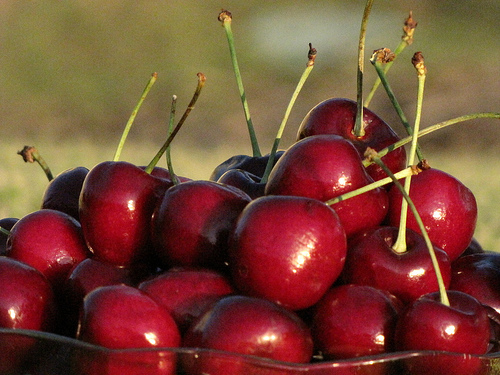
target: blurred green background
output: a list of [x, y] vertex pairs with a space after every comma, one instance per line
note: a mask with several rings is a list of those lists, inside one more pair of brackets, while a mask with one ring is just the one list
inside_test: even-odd
[[[193, 178], [207, 178], [217, 164], [234, 154], [251, 152], [245, 122], [231, 65], [225, 33], [216, 17], [222, 8], [233, 13], [233, 28], [240, 66], [255, 127], [263, 152], [269, 151], [289, 100], [305, 67], [309, 42], [319, 51], [316, 64], [295, 105], [281, 144], [284, 149], [292, 143], [301, 120], [311, 107], [329, 97], [356, 97], [357, 41], [365, 0], [295, 1], [136, 1], [50, 1], [38, 2], [4, 0], [0, 10], [0, 152], [0, 217], [12, 216], [19, 217], [38, 208], [47, 180], [38, 166], [25, 164], [16, 152], [26, 145], [36, 146], [56, 173], [78, 165], [89, 167], [112, 158], [123, 128], [152, 72], [158, 72], [159, 77], [141, 109], [120, 159], [143, 165], [150, 161], [165, 139], [171, 96], [178, 95], [177, 113], [183, 112], [196, 86], [196, 73], [203, 72], [208, 79], [199, 101], [173, 144], [172, 155], [177, 173]], [[418, 23], [413, 44], [404, 51], [389, 73], [391, 84], [410, 122], [414, 119], [417, 81], [410, 59], [414, 52], [422, 50], [428, 70], [422, 119], [423, 127], [454, 117], [474, 112], [500, 111], [500, 27], [498, 23], [500, 4], [499, 0], [395, 0], [375, 2], [368, 24], [366, 46], [367, 60], [373, 50], [382, 47], [395, 48], [401, 38], [403, 22], [411, 9]], [[500, 132], [497, 121], [477, 120], [443, 130], [420, 140], [432, 167], [444, 169], [462, 180], [476, 195], [481, 209], [477, 236], [485, 247], [494, 248], [500, 235], [499, 191], [500, 169], [497, 162]], [[383, 90], [379, 90], [370, 107], [402, 134], [402, 128]], [[365, 67], [365, 95], [377, 75], [367, 61]]]

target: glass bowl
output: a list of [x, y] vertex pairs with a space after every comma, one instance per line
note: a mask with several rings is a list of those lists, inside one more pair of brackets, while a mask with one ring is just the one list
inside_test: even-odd
[[401, 352], [363, 357], [355, 359], [317, 362], [305, 364], [297, 364], [275, 361], [258, 357], [211, 350], [186, 348], [168, 348], [111, 350], [74, 339], [37, 331], [0, 329], [0, 374], [17, 375], [58, 375], [63, 374], [74, 375], [246, 375], [373, 375], [400, 374], [451, 375], [500, 374], [500, 352], [480, 356], [434, 351]]

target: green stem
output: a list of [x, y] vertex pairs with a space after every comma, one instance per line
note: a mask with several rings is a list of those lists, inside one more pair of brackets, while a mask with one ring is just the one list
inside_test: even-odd
[[[167, 166], [170, 176], [171, 179], [174, 185], [176, 185], [180, 183], [180, 182], [175, 173], [173, 167], [171, 156], [171, 145], [169, 145], [166, 150], [166, 158]], [[171, 105], [169, 120], [168, 135], [169, 135], [173, 132], [176, 107], [177, 97], [176, 95], [173, 95]]]
[[[393, 91], [387, 79], [385, 71], [384, 66], [392, 62], [394, 57], [393, 57], [387, 62], [385, 62], [384, 58], [381, 58], [380, 49], [374, 52], [370, 61], [374, 66], [379, 78], [383, 85], [389, 98], [399, 117], [408, 135], [412, 136], [413, 131]], [[417, 150], [416, 148], [417, 155], [420, 161], [424, 159], [422, 152], [419, 145], [417, 143]]]
[[219, 15], [218, 19], [222, 24], [225, 30], [229, 46], [230, 54], [234, 72], [235, 74], [239, 92], [244, 111], [247, 126], [252, 148], [253, 156], [260, 157], [261, 153], [258, 143], [251, 117], [247, 101], [240, 70], [236, 54], [233, 32], [231, 27], [232, 19], [232, 15], [228, 10], [223, 10]]
[[402, 185], [400, 183], [398, 179], [383, 162], [379, 156], [378, 157], [375, 152], [371, 157], [374, 162], [382, 168], [383, 168], [387, 175], [391, 177], [394, 184], [402, 194], [412, 212], [421, 231], [429, 252], [438, 283], [441, 303], [449, 307], [450, 305], [445, 286], [442, 275], [433, 245], [429, 237], [422, 220], [414, 204]]
[[18, 155], [21, 155], [24, 161], [32, 163], [37, 162], [44, 172], [49, 182], [53, 180], [53, 175], [50, 168], [44, 159], [35, 147], [31, 146], [24, 146], [23, 150], [17, 152]]
[[[422, 54], [418, 52], [412, 57], [412, 62], [417, 70], [418, 82], [417, 104], [414, 127], [412, 133], [419, 134], [422, 109], [423, 97], [426, 75], [426, 71]], [[406, 234], [408, 203], [406, 200], [402, 200], [400, 221], [398, 237], [393, 247], [394, 251], [399, 252], [405, 252], [407, 248], [406, 241]], [[416, 154], [418, 137], [413, 134], [408, 161], [409, 165], [413, 165]], [[405, 179], [404, 190], [409, 195], [411, 183], [411, 175]]]
[[[435, 131], [446, 127], [460, 123], [471, 120], [480, 119], [500, 119], [500, 112], [482, 112], [480, 113], [474, 113], [466, 115], [461, 116], [438, 123], [421, 130], [418, 134], [419, 139], [423, 136], [430, 134]], [[413, 138], [412, 136], [408, 136], [381, 150], [377, 153], [381, 158], [390, 152], [411, 142]], [[363, 165], [366, 167], [372, 164], [374, 162], [368, 158], [363, 159]]]
[[308, 58], [308, 62], [304, 71], [300, 79], [289, 103], [273, 144], [267, 164], [263, 175], [261, 179], [261, 183], [266, 183], [274, 164], [275, 156], [277, 151], [287, 122], [292, 109], [299, 94], [302, 88], [314, 66], [314, 64], [317, 52], [310, 43], [309, 46]]
[[205, 83], [206, 79], [205, 75], [202, 73], [198, 73], [198, 84], [194, 94], [190, 102], [183, 115], [179, 121], [176, 126], [169, 135], [167, 139], [163, 145], [145, 169], [146, 173], [150, 173], [157, 164], [159, 160], [163, 155], [178, 132], [184, 123], [192, 109], [194, 109], [194, 106], [198, 98]]
[[7, 236], [11, 235], [10, 234], [10, 231], [0, 226], [0, 233], [2, 233]]
[[369, 15], [373, 4], [373, 0], [367, 0], [361, 24], [360, 34], [358, 48], [358, 55], [357, 78], [357, 109], [355, 125], [353, 131], [355, 136], [360, 137], [364, 136], [365, 133], [363, 121], [363, 85], [364, 63], [364, 54], [366, 34], [366, 30], [368, 22]]
[[[372, 190], [386, 185], [392, 182], [392, 177], [387, 177], [382, 179], [381, 179], [360, 188], [343, 194], [339, 196], [329, 200], [324, 203], [328, 205], [331, 205], [364, 193]], [[404, 178], [420, 172], [417, 169], [410, 167], [408, 167], [396, 173], [395, 176], [399, 179]]]
[[119, 159], [125, 142], [132, 125], [140, 108], [151, 88], [156, 81], [158, 76], [156, 72], [152, 74], [152, 75], [145, 88], [128, 121], [123, 131], [117, 148], [113, 157], [113, 161], [118, 161]]

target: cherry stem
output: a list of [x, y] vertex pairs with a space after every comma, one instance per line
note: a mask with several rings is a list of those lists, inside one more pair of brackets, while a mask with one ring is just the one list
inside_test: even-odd
[[[412, 136], [413, 131], [387, 79], [387, 77], [383, 67], [393, 61], [395, 54], [385, 47], [374, 52], [370, 61], [374, 67], [385, 89], [387, 94], [401, 121], [408, 135]], [[417, 143], [417, 150], [416, 148], [417, 156], [421, 162], [424, 158], [420, 147]]]
[[[175, 173], [174, 172], [171, 156], [171, 145], [169, 145], [166, 150], [165, 155], [166, 153], [166, 160], [168, 169], [170, 176], [171, 179], [174, 185], [176, 185], [180, 183], [180, 182]], [[174, 123], [176, 107], [177, 97], [176, 95], [173, 95], [171, 105], [169, 120], [168, 134], [169, 136], [172, 132], [174, 128]]]
[[2, 233], [7, 236], [11, 235], [10, 234], [10, 231], [0, 226], [0, 233]]
[[54, 178], [49, 166], [44, 159], [40, 154], [36, 148], [32, 146], [25, 146], [22, 150], [17, 152], [17, 154], [22, 156], [23, 160], [26, 162], [32, 163], [37, 162], [40, 166], [44, 172], [50, 183], [50, 181]]
[[[417, 148], [417, 143], [418, 137], [414, 134], [418, 134], [420, 127], [421, 116], [426, 73], [426, 69], [423, 56], [420, 52], [416, 52], [411, 60], [417, 72], [418, 82], [418, 87], [417, 102], [415, 120], [413, 131], [413, 135], [408, 160], [408, 164], [413, 165]], [[401, 214], [398, 238], [393, 246], [394, 251], [399, 252], [405, 252], [407, 247], [406, 242], [406, 232], [407, 216], [408, 202], [403, 199], [401, 209]], [[411, 182], [411, 175], [405, 181], [404, 188], [406, 193], [409, 194]]]
[[[409, 17], [405, 21], [403, 29], [403, 34], [400, 42], [394, 51], [394, 58], [396, 58], [405, 48], [413, 43], [413, 36], [417, 23], [412, 17], [412, 13], [410, 10]], [[370, 92], [367, 96], [364, 103], [364, 107], [368, 107], [373, 97], [381, 82], [381, 78], [379, 76], [375, 81]], [[383, 69], [384, 73], [387, 73], [394, 61], [394, 59], [391, 61], [386, 63]]]
[[206, 76], [202, 73], [197, 73], [198, 79], [198, 83], [194, 94], [183, 115], [179, 121], [176, 126], [169, 135], [167, 139], [161, 148], [145, 169], [146, 174], [151, 172], [157, 164], [159, 160], [163, 155], [182, 126], [190, 113], [194, 108], [196, 102], [206, 81]]
[[392, 180], [394, 184], [400, 191], [412, 212], [421, 231], [423, 237], [426, 243], [437, 279], [441, 303], [449, 307], [450, 305], [442, 275], [432, 242], [429, 237], [419, 213], [411, 199], [399, 181], [398, 177], [392, 173], [392, 172], [385, 164], [375, 150], [371, 149], [368, 149], [369, 157], [374, 162], [381, 167]]
[[364, 63], [364, 52], [365, 48], [366, 30], [369, 16], [373, 4], [373, 0], [367, 0], [361, 24], [360, 36], [359, 37], [358, 52], [357, 87], [357, 109], [355, 125], [353, 131], [354, 135], [358, 137], [362, 137], [365, 133], [363, 121], [363, 85]]
[[[438, 123], [421, 130], [418, 134], [419, 139], [423, 136], [430, 134], [435, 131], [449, 126], [461, 123], [466, 121], [478, 119], [500, 119], [500, 112], [483, 112], [479, 113], [474, 113], [461, 116]], [[381, 150], [377, 153], [381, 158], [390, 152], [411, 142], [414, 136], [408, 136]], [[374, 162], [368, 158], [363, 159], [363, 165], [366, 167], [372, 164]]]
[[120, 157], [124, 144], [127, 138], [132, 125], [142, 104], [154, 83], [156, 82], [158, 75], [155, 71], [151, 76], [151, 77], [146, 86], [140, 98], [127, 122], [125, 127], [122, 133], [120, 141], [113, 157], [113, 161], [118, 161]]
[[[386, 185], [393, 182], [391, 177], [387, 177], [382, 179], [381, 179], [357, 189], [343, 194], [329, 200], [323, 203], [328, 205], [332, 205], [372, 190]], [[412, 175], [420, 173], [421, 171], [417, 166], [411, 166], [413, 167], [408, 167], [400, 171], [395, 174], [396, 178], [400, 179], [405, 178]]]
[[258, 157], [262, 156], [258, 143], [251, 117], [241, 75], [237, 59], [233, 34], [231, 26], [232, 20], [232, 13], [226, 10], [222, 10], [219, 14], [218, 19], [222, 24], [225, 30], [229, 46], [230, 54], [234, 72], [235, 74], [240, 96], [244, 111], [253, 154], [254, 157]]
[[312, 70], [314, 66], [315, 60], [317, 53], [317, 49], [313, 48], [311, 43], [309, 43], [308, 60], [306, 67], [300, 79], [289, 103], [273, 144], [266, 167], [263, 175], [261, 179], [261, 183], [266, 183], [274, 164], [275, 156], [277, 151], [287, 122], [292, 109], [301, 90], [308, 77]]

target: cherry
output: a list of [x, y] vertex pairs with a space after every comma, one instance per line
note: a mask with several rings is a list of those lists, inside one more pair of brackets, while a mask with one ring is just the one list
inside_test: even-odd
[[80, 198], [80, 218], [85, 239], [89, 248], [94, 252], [96, 258], [120, 266], [129, 266], [144, 259], [150, 242], [150, 223], [153, 211], [159, 198], [169, 186], [167, 182], [147, 173], [139, 167], [125, 161], [106, 161], [98, 164], [90, 170], [84, 182]]
[[138, 288], [146, 293], [161, 306], [170, 313], [176, 322], [181, 332], [184, 332], [190, 325], [195, 320], [214, 302], [221, 297], [226, 295], [233, 294], [234, 290], [228, 278], [224, 275], [216, 271], [208, 269], [178, 268], [174, 268], [153, 277], [140, 283]]
[[50, 181], [45, 190], [43, 195], [41, 208], [53, 209], [61, 211], [66, 213], [78, 220], [79, 220], [79, 198], [84, 179], [89, 171], [87, 167], [75, 167], [60, 173], [54, 179]]
[[[313, 343], [309, 328], [296, 314], [272, 302], [258, 298], [237, 295], [223, 297], [201, 316], [188, 330], [183, 339], [183, 346], [213, 349], [218, 350], [267, 358], [277, 361], [282, 361], [300, 363], [306, 363], [310, 361], [313, 350]], [[209, 373], [223, 375], [248, 373], [245, 370], [245, 363], [233, 357], [231, 363], [226, 363], [222, 360], [208, 357], [198, 360], [188, 372]]]
[[172, 317], [145, 293], [131, 286], [123, 285], [109, 285], [96, 288], [84, 298], [83, 311], [80, 321], [78, 338], [84, 341], [112, 349], [166, 347], [178, 347], [180, 343], [180, 335], [177, 327]]
[[227, 258], [228, 237], [239, 214], [250, 201], [250, 197], [242, 191], [234, 187], [211, 181], [200, 181], [189, 181], [175, 186], [168, 189], [159, 203], [152, 219], [152, 233], [155, 252], [165, 268], [173, 266], [197, 266], [223, 268]]
[[395, 297], [384, 291], [368, 286], [350, 284], [338, 286], [331, 288], [314, 307], [314, 315], [312, 325], [312, 334], [316, 349], [320, 351], [325, 359], [340, 359], [387, 353], [394, 350], [393, 339], [400, 304]]
[[[370, 110], [365, 107], [363, 111], [363, 118], [365, 135], [361, 136], [355, 136], [354, 131], [357, 109], [357, 103], [349, 99], [341, 98], [333, 98], [323, 101], [310, 110], [303, 120], [299, 128], [297, 136], [297, 140], [310, 136], [324, 134], [336, 134], [350, 141], [356, 148], [362, 158], [368, 146], [369, 147], [378, 151], [393, 144], [400, 139], [391, 127]], [[406, 153], [404, 147], [399, 147], [386, 155], [382, 159], [392, 172], [395, 173], [406, 167]], [[368, 172], [375, 181], [388, 176], [379, 166], [373, 164], [366, 168]]]
[[[392, 248], [398, 234], [398, 227], [381, 227], [368, 229], [360, 233], [349, 241], [345, 265], [342, 274], [342, 279], [344, 283], [367, 285], [387, 291], [393, 294], [404, 302], [408, 303], [427, 293], [434, 292], [439, 289], [435, 271], [425, 241], [421, 235], [410, 229], [406, 230], [407, 251], [398, 253]], [[450, 284], [451, 265], [447, 255], [442, 249], [434, 248], [445, 286]]]
[[6, 255], [30, 265], [40, 271], [56, 289], [63, 283], [73, 266], [87, 258], [90, 254], [83, 237], [80, 223], [73, 217], [61, 211], [49, 209], [40, 209], [24, 216], [12, 227], [7, 243]]
[[[348, 192], [366, 186], [373, 181], [364, 168], [359, 154], [351, 142], [337, 135], [328, 134], [311, 136], [305, 138], [292, 145], [281, 157], [271, 172], [265, 190], [266, 195], [290, 195], [314, 198], [324, 202]], [[363, 229], [379, 225], [385, 218], [388, 208], [388, 197], [384, 188], [376, 188], [355, 197], [333, 204], [332, 208], [337, 212], [348, 237]]]
[[[452, 261], [456, 259], [464, 252], [471, 242], [475, 230], [477, 218], [477, 204], [473, 193], [457, 179], [447, 173], [437, 169], [430, 168], [412, 177], [411, 187], [409, 195], [416, 207], [421, 217], [430, 238], [434, 245], [444, 250]], [[388, 215], [389, 225], [397, 226], [399, 224], [402, 198], [401, 193], [393, 186], [389, 193], [390, 207]], [[406, 226], [421, 233], [413, 214], [409, 212]]]
[[485, 354], [489, 346], [490, 332], [490, 325], [487, 311], [473, 296], [457, 291], [447, 291], [450, 307], [441, 303], [439, 293], [432, 293], [422, 296], [407, 307], [398, 320], [395, 334], [396, 350], [404, 351], [409, 350], [429, 350], [462, 353], [461, 357], [428, 357], [423, 361], [410, 362], [407, 371], [413, 374], [478, 374], [483, 369], [480, 360], [463, 354], [473, 354], [480, 355]]
[[[79, 327], [78, 338], [84, 341], [112, 349], [137, 348], [160, 348], [165, 347], [174, 348], [180, 346], [180, 334], [172, 317], [146, 294], [133, 287], [125, 285], [112, 285], [99, 287], [88, 294], [85, 298]], [[94, 353], [90, 351], [83, 354], [79, 361], [84, 373], [93, 374], [135, 374], [139, 373], [164, 374], [175, 375], [175, 358], [172, 353], [143, 355], [134, 354], [128, 355], [121, 352], [114, 352]], [[137, 362], [137, 358], [141, 358], [142, 362]]]
[[[36, 269], [22, 262], [0, 255], [0, 313], [0, 328], [25, 329], [43, 331], [49, 331], [53, 329], [56, 318], [56, 306], [54, 293], [48, 280]], [[1, 334], [0, 339], [0, 350], [3, 360], [0, 361], [0, 372], [6, 374], [18, 372], [21, 364], [36, 344], [35, 340], [19, 336], [12, 336]]]
[[230, 268], [233, 280], [238, 290], [247, 295], [269, 299], [285, 307], [295, 310], [305, 309], [315, 304], [338, 277], [344, 265], [346, 250], [346, 241], [345, 232], [336, 213], [328, 205], [311, 198], [288, 196], [265, 196], [254, 200], [243, 210], [236, 224], [230, 243]]
[[493, 308], [500, 314], [500, 254], [496, 253], [478, 253], [459, 257], [452, 265], [451, 281], [449, 288], [453, 290], [457, 290], [468, 294], [479, 300], [480, 302]]

